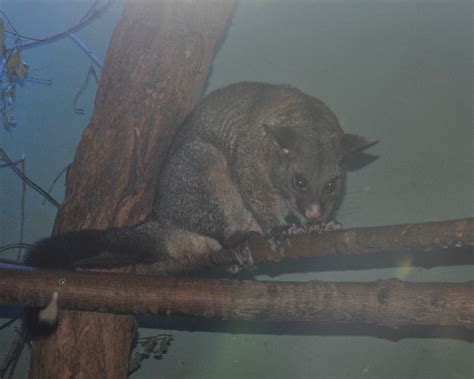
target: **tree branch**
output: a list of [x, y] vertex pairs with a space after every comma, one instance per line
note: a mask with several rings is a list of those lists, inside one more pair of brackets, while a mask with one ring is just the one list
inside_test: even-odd
[[460, 283], [410, 283], [392, 279], [369, 283], [331, 282], [275, 282], [204, 279], [186, 279], [113, 273], [50, 271], [25, 272], [9, 270], [0, 270], [1, 303], [46, 306], [55, 290], [59, 292], [59, 302], [61, 309], [72, 309], [88, 311], [127, 314], [179, 315], [221, 319], [293, 321], [334, 321], [344, 323], [360, 322], [395, 328], [408, 325], [431, 325], [460, 327], [470, 330], [474, 330], [474, 282]]
[[[272, 250], [266, 239], [262, 238], [252, 239], [249, 244], [254, 262], [270, 261], [275, 262], [288, 258], [301, 258], [335, 256], [343, 257], [382, 254], [395, 254], [404, 255], [408, 253], [422, 253], [427, 262], [435, 252], [449, 252], [453, 255], [467, 254], [470, 259], [474, 260], [473, 248], [474, 244], [474, 218], [448, 221], [360, 228], [319, 233], [313, 233], [293, 235], [288, 238], [289, 243], [283, 254]], [[161, 262], [144, 267], [140, 266], [140, 272], [157, 274], [161, 273], [176, 274], [181, 272], [198, 271], [214, 267], [236, 264], [232, 254], [226, 249], [206, 255], [193, 256], [186, 259]]]

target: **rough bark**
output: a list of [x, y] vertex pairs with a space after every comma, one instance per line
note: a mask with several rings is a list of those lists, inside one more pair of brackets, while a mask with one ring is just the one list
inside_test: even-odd
[[[417, 253], [422, 253], [427, 261], [434, 252], [447, 251], [454, 253], [468, 251], [472, 256], [474, 244], [474, 218], [457, 220], [371, 227], [335, 231], [319, 234], [315, 233], [292, 236], [291, 244], [284, 253], [284, 257], [300, 258], [330, 256], [334, 255], [355, 256], [379, 254], [387, 254], [393, 252], [399, 255]], [[250, 248], [257, 253], [254, 258], [258, 260], [281, 260], [283, 256], [278, 257], [268, 246], [266, 242], [259, 239], [250, 242]]]
[[[456, 327], [474, 331], [474, 282], [460, 283], [410, 283], [394, 279], [363, 283], [343, 282], [276, 282], [203, 279], [185, 279], [127, 274], [56, 271], [28, 273], [2, 269], [0, 301], [11, 304], [47, 305], [54, 290], [59, 292], [60, 309], [79, 309], [91, 311], [137, 314], [179, 315], [220, 319], [290, 321], [327, 321], [345, 323], [363, 323], [394, 328], [417, 325], [430, 325]], [[82, 313], [76, 311], [80, 328], [75, 332], [70, 330], [71, 338], [84, 333], [90, 325], [82, 324]], [[105, 328], [107, 320], [97, 316], [94, 322], [100, 321]], [[103, 354], [116, 354], [116, 350], [109, 347]], [[68, 347], [67, 340], [59, 340]], [[105, 362], [111, 362], [113, 358], [109, 357]]]
[[[363, 256], [367, 257], [371, 255], [386, 258], [390, 256], [401, 257], [411, 254], [418, 258], [410, 264], [431, 267], [438, 265], [461, 264], [472, 264], [474, 260], [474, 218], [447, 221], [359, 228], [319, 233], [312, 233], [289, 236], [287, 244], [282, 252], [273, 251], [265, 238], [255, 238], [249, 241], [249, 246], [254, 262], [278, 262], [286, 259], [324, 257], [344, 257], [346, 263], [352, 256], [359, 265], [363, 260]], [[217, 266], [222, 266], [236, 264], [232, 255], [226, 249], [206, 254], [202, 254], [181, 260], [172, 260], [151, 265], [147, 265], [147, 272], [157, 274], [162, 273], [171, 274], [208, 269]], [[370, 264], [371, 268], [379, 267], [374, 257], [364, 260], [365, 265]], [[445, 253], [441, 260], [436, 254]]]
[[[129, 0], [112, 36], [95, 102], [93, 118], [84, 132], [73, 163], [68, 171], [65, 201], [59, 211], [55, 224], [54, 233], [87, 228], [101, 228], [137, 223], [149, 213], [160, 167], [177, 127], [201, 96], [213, 57], [214, 48], [222, 37], [233, 8], [233, 2], [213, 0], [189, 1], [182, 0], [138, 1]], [[50, 339], [34, 340], [29, 378], [126, 378], [129, 353], [136, 326], [134, 318], [129, 316], [68, 311], [63, 312], [58, 330]]]

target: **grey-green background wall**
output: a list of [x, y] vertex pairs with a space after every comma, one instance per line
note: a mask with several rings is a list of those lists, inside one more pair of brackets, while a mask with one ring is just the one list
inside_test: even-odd
[[[382, 141], [369, 151], [381, 157], [368, 166], [349, 175], [347, 195], [338, 213], [338, 219], [347, 227], [381, 225], [472, 217], [474, 213], [473, 112], [473, 1], [393, 1], [244, 0], [239, 3], [226, 38], [217, 54], [209, 82], [208, 91], [236, 81], [251, 80], [292, 84], [323, 100], [334, 110], [346, 131], [364, 135]], [[175, 340], [164, 360], [147, 360], [133, 378], [376, 378], [472, 378], [474, 374], [474, 346], [450, 331], [437, 331], [434, 338], [420, 338], [420, 333], [391, 334], [403, 338], [397, 342], [387, 339], [387, 331], [376, 332], [359, 328], [329, 331], [309, 325], [283, 325], [156, 318], [144, 318], [140, 334], [173, 333]], [[83, 81], [90, 63], [85, 55], [67, 39], [56, 43], [26, 51], [25, 58], [33, 76], [54, 80], [54, 86], [46, 87], [27, 83], [17, 90], [16, 116], [19, 125], [10, 133], [0, 130], [0, 146], [16, 160], [25, 154], [28, 174], [46, 188], [56, 175], [72, 158], [81, 133], [90, 116], [95, 88], [91, 86], [81, 102], [89, 111], [84, 117], [72, 113], [72, 100]], [[427, 269], [410, 266], [411, 257], [401, 257], [396, 268], [332, 271], [314, 265], [305, 267], [305, 273], [288, 273], [275, 276], [258, 275], [260, 280], [373, 280], [392, 277], [413, 281], [465, 281], [474, 279], [473, 266], [452, 266]], [[80, 17], [92, 1], [41, 0], [31, 1], [0, 0], [0, 8], [8, 14], [21, 33], [40, 37], [65, 29]], [[9, 171], [2, 169], [0, 173], [0, 245], [18, 241], [21, 182]], [[56, 209], [42, 203], [37, 193], [27, 192], [26, 241], [31, 242], [50, 233]], [[98, 21], [81, 31], [79, 35], [102, 59], [123, 2], [118, 2]], [[4, 354], [13, 336], [12, 328], [0, 331], [0, 354]], [[17, 378], [25, 377], [28, 357], [24, 357]], [[61, 183], [52, 193], [61, 200], [64, 188]], [[0, 310], [1, 317], [12, 315], [13, 309]]]

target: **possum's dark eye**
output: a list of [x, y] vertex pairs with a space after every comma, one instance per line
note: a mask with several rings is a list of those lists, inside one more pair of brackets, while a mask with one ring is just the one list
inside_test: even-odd
[[331, 194], [335, 192], [337, 188], [338, 182], [338, 178], [336, 177], [332, 178], [326, 183], [324, 190], [326, 193]]
[[305, 178], [299, 175], [296, 175], [293, 179], [293, 186], [299, 191], [303, 192], [307, 190], [307, 182]]

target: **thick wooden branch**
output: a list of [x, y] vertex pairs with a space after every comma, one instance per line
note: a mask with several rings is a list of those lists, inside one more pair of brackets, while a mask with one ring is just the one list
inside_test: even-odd
[[[288, 238], [289, 244], [282, 254], [271, 249], [266, 239], [262, 238], [252, 239], [249, 244], [253, 260], [257, 262], [270, 261], [280, 261], [287, 258], [302, 258], [332, 256], [356, 256], [395, 253], [402, 256], [409, 253], [423, 254], [428, 262], [434, 252], [447, 251], [452, 255], [463, 253], [469, 256], [474, 262], [474, 218], [448, 221], [360, 228], [319, 233], [313, 233], [293, 235]], [[175, 260], [167, 262], [159, 262], [139, 272], [176, 274], [182, 272], [203, 270], [217, 266], [236, 264], [230, 251], [223, 249], [217, 252], [206, 255], [194, 256], [184, 260]]]
[[[87, 228], [103, 228], [137, 223], [149, 214], [162, 161], [166, 155], [177, 128], [201, 97], [214, 55], [215, 48], [223, 36], [234, 6], [233, 0], [218, 1], [212, 0], [189, 1], [184, 0], [137, 1], [128, 0], [111, 39], [97, 93], [91, 122], [84, 132], [73, 162], [68, 171], [65, 200], [59, 210], [54, 229], [54, 233]], [[66, 378], [73, 377], [94, 378], [98, 377], [123, 378], [128, 377], [128, 359], [136, 330], [136, 320], [130, 316], [69, 311], [64, 311], [57, 330], [49, 339], [34, 339], [32, 346], [32, 359], [29, 374], [29, 378]]]
[[410, 283], [393, 279], [367, 283], [329, 282], [272, 282], [205, 279], [182, 279], [128, 274], [54, 271], [24, 272], [0, 269], [0, 302], [9, 304], [47, 305], [54, 291], [59, 291], [59, 303], [62, 309], [73, 309], [97, 312], [110, 312], [122, 314], [184, 315], [218, 319], [297, 321], [334, 321], [344, 323], [360, 322], [394, 328], [410, 325], [430, 325], [459, 327], [469, 330], [474, 330], [474, 282], [460, 283]]
[[[474, 246], [474, 218], [459, 220], [373, 227], [369, 227], [335, 231], [320, 234], [314, 233], [306, 235], [297, 235], [292, 238], [290, 247], [285, 252], [286, 257], [300, 258], [307, 257], [335, 255], [361, 255], [385, 252], [397, 252], [403, 254], [417, 252], [424, 252], [429, 253], [435, 251], [468, 248]], [[256, 260], [281, 260], [264, 242], [256, 240], [249, 245], [256, 253]]]

